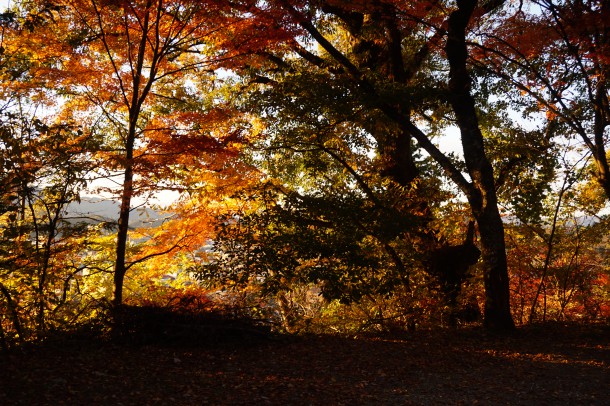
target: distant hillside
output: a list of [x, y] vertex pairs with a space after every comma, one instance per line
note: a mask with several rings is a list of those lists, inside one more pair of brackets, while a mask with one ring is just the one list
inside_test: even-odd
[[[107, 222], [114, 222], [118, 221], [119, 211], [119, 202], [114, 200], [98, 198], [99, 197], [82, 197], [80, 203], [74, 202], [68, 206], [68, 211], [67, 218], [72, 221], [79, 221], [88, 223]], [[130, 227], [150, 227], [159, 225], [162, 220], [168, 216], [161, 215], [163, 214], [147, 206], [143, 206], [132, 210], [130, 221]]]

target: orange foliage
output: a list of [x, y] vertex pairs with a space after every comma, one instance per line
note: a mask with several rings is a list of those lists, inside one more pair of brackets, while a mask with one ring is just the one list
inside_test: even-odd
[[[555, 243], [548, 269], [543, 270], [548, 248], [547, 243], [530, 230], [515, 227], [508, 230], [507, 250], [511, 281], [511, 294], [512, 310], [516, 320], [522, 324], [544, 318], [546, 320], [584, 320], [607, 319], [610, 315], [610, 297], [608, 289], [608, 275], [603, 267], [597, 266], [605, 260], [594, 247], [576, 247], [572, 245], [578, 237]], [[535, 320], [529, 320], [534, 300], [537, 300], [536, 305], [537, 310]]]

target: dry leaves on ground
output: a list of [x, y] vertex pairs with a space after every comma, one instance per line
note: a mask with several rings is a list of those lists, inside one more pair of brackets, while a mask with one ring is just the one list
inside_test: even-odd
[[0, 404], [7, 405], [285, 405], [360, 405], [459, 404], [520, 405], [607, 404], [610, 393], [610, 328], [606, 326], [566, 326], [528, 327], [506, 336], [492, 334], [479, 329], [424, 331], [398, 338], [281, 337], [277, 338], [248, 337], [217, 343], [207, 341], [197, 345], [129, 345], [106, 342], [71, 340], [61, 343], [57, 342], [18, 354], [9, 354], [0, 373]]

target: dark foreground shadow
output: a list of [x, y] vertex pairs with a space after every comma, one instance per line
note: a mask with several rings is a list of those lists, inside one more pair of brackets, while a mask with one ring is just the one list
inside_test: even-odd
[[199, 346], [192, 339], [185, 342], [126, 342], [87, 340], [67, 340], [64, 345], [58, 342], [20, 353], [11, 354], [0, 369], [0, 404], [5, 405], [288, 405], [417, 405], [440, 404], [530, 405], [607, 404], [610, 385], [610, 329], [606, 326], [554, 326], [521, 329], [510, 336], [493, 335], [481, 330], [448, 330], [421, 332], [398, 339], [386, 338], [349, 339], [334, 337], [268, 337], [236, 328], [227, 338], [227, 331], [202, 334]]

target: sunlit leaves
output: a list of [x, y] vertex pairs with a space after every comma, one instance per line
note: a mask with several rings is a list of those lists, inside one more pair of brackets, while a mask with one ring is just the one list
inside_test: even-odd
[[78, 318], [80, 293], [79, 284], [83, 267], [80, 256], [83, 240], [89, 231], [82, 219], [70, 217], [67, 206], [78, 201], [87, 175], [92, 168], [91, 156], [97, 148], [97, 144], [74, 125], [46, 125], [42, 121], [13, 113], [2, 116], [3, 122], [0, 131], [0, 146], [2, 153], [0, 172], [0, 184], [2, 188], [0, 218], [0, 284], [3, 288], [0, 297], [1, 306], [10, 312], [3, 312], [2, 323], [5, 330], [16, 331], [23, 336], [19, 339], [29, 339], [44, 333], [47, 329], [70, 322], [70, 317]]
[[[607, 226], [607, 219], [600, 221], [597, 225], [586, 224], [587, 218], [570, 218], [567, 212], [560, 220], [556, 236], [551, 245], [548, 244], [548, 236], [537, 231], [527, 225], [514, 225], [508, 228], [508, 256], [511, 267], [511, 284], [513, 292], [513, 311], [516, 318], [522, 323], [538, 320], [566, 320], [593, 319], [606, 316], [610, 298], [603, 282], [608, 277], [607, 260], [607, 242], [604, 237]], [[537, 307], [534, 320], [530, 320], [532, 305]], [[551, 248], [550, 260], [545, 271], [545, 261]]]

